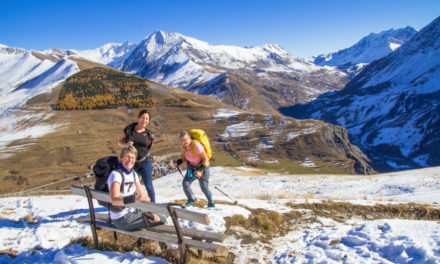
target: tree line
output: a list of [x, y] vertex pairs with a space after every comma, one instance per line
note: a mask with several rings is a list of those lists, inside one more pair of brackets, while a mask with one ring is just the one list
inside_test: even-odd
[[115, 70], [103, 68], [94, 68], [85, 70], [73, 75], [67, 79], [61, 88], [59, 97], [53, 108], [57, 110], [76, 110], [95, 109], [116, 108], [119, 106], [128, 106], [133, 108], [148, 107], [152, 106], [158, 103], [152, 96], [149, 86], [148, 81], [139, 77], [119, 72]]

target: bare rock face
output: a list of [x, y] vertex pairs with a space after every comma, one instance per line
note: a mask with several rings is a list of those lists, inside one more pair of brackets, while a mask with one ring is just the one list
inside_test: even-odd
[[323, 127], [321, 134], [321, 138], [324, 144], [325, 144], [330, 148], [334, 150], [338, 153], [345, 156], [355, 162], [353, 166], [356, 173], [363, 174], [370, 174], [375, 172], [370, 165], [371, 161], [358, 147], [350, 143], [349, 137], [346, 130], [342, 127], [328, 124], [328, 125]]

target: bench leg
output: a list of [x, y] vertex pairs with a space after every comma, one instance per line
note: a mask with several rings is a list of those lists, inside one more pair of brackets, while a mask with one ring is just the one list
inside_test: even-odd
[[96, 230], [96, 224], [95, 213], [93, 204], [92, 197], [89, 187], [85, 185], [84, 188], [87, 196], [90, 214], [91, 222], [91, 228], [92, 234], [96, 249], [98, 248], [98, 238]]
[[[112, 224], [112, 223], [110, 215], [110, 206], [111, 205], [107, 206], [108, 212], [108, 217], [109, 225], [111, 228]], [[114, 239], [117, 241], [118, 240], [118, 236], [116, 232], [113, 232]]]
[[180, 263], [186, 263], [186, 248], [185, 244], [183, 240], [183, 235], [182, 230], [178, 221], [177, 215], [174, 208], [169, 204], [168, 203], [167, 208], [171, 217], [173, 221], [174, 226], [176, 230], [177, 238], [178, 236], [178, 245], [180, 257]]

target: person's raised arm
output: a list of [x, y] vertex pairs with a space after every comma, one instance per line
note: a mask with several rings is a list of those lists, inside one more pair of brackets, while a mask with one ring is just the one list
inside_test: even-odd
[[118, 145], [122, 147], [127, 147], [133, 145], [133, 143], [134, 142], [130, 141], [126, 143], [126, 136], [124, 132], [123, 131], [119, 139], [118, 140]]

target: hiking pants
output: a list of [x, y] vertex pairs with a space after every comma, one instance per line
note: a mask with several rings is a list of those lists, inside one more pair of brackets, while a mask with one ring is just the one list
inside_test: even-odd
[[[143, 228], [147, 226], [144, 220], [142, 215], [142, 211], [136, 209], [134, 212], [132, 212], [128, 213], [121, 217], [115, 220], [112, 220], [112, 225], [113, 225], [119, 229], [130, 231], [139, 229]], [[166, 223], [166, 219], [163, 215], [158, 215], [160, 219], [160, 222], [156, 222], [149, 225], [150, 226], [160, 225], [161, 224]]]
[[152, 163], [150, 159], [149, 157], [146, 161], [140, 164], [135, 165], [134, 169], [135, 169], [138, 174], [140, 175], [145, 186], [149, 197], [150, 197], [151, 201], [151, 202], [155, 202], [155, 194], [153, 185], [152, 180]]
[[[202, 191], [205, 195], [209, 203], [213, 203], [212, 195], [208, 187], [209, 181], [209, 174], [210, 168], [209, 166], [205, 168], [205, 170], [204, 175], [200, 178], [198, 178], [198, 179], [200, 187]], [[186, 196], [187, 196], [188, 200], [192, 200], [195, 201], [196, 199], [192, 191], [190, 186], [197, 178], [193, 177], [188, 177], [188, 169], [185, 177], [182, 182], [183, 189]]]

